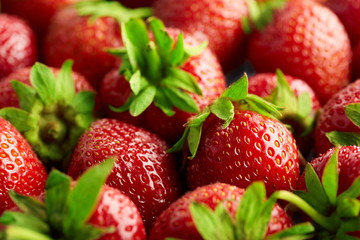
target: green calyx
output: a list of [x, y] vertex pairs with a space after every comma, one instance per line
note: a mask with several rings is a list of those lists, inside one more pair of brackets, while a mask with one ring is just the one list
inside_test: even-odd
[[13, 191], [9, 192], [10, 196], [22, 212], [5, 211], [0, 218], [0, 223], [7, 227], [1, 232], [3, 240], [11, 240], [15, 239], [28, 240], [50, 240], [54, 239], [73, 240], [88, 240], [97, 239], [104, 234], [112, 232], [114, 228], [102, 228], [96, 227], [87, 223], [95, 210], [98, 203], [101, 190], [114, 163], [114, 159], [108, 159], [102, 163], [88, 170], [77, 180], [76, 185], [72, 187], [72, 179], [66, 175], [57, 170], [52, 170], [47, 180], [45, 190], [45, 200], [42, 201], [32, 197], [20, 195]]
[[[355, 132], [347, 132], [334, 131], [326, 133], [326, 135], [330, 142], [335, 146], [354, 146], [352, 145], [360, 146], [360, 134]], [[360, 128], [360, 103], [352, 103], [345, 106], [345, 112], [347, 116], [354, 125]]]
[[[129, 111], [132, 116], [137, 116], [144, 112], [152, 103], [163, 111], [166, 115], [171, 116], [175, 114], [174, 107], [187, 112], [195, 113], [199, 110], [196, 102], [191, 95], [191, 93], [199, 95], [203, 94], [194, 76], [180, 68], [189, 57], [200, 54], [207, 45], [205, 42], [196, 47], [190, 47], [185, 44], [183, 34], [179, 33], [176, 45], [173, 38], [165, 31], [165, 25], [158, 19], [153, 17], [148, 19], [148, 28], [146, 23], [140, 19], [133, 19], [121, 24], [122, 38], [126, 49], [115, 49], [109, 50], [109, 52], [122, 58], [123, 62], [120, 68], [120, 74], [124, 76], [129, 81], [132, 92], [132, 94], [126, 103], [122, 106], [118, 108], [110, 106], [113, 111], [120, 112]], [[154, 40], [149, 37], [149, 30], [152, 32]]]
[[226, 89], [218, 99], [217, 99], [211, 104], [186, 123], [186, 127], [183, 135], [179, 141], [174, 146], [169, 149], [169, 152], [173, 152], [180, 151], [187, 140], [191, 155], [191, 159], [195, 157], [200, 142], [202, 129], [203, 124], [209, 115], [213, 114], [224, 121], [223, 126], [225, 128], [230, 124], [234, 117], [236, 110], [251, 110], [257, 112], [262, 115], [272, 118], [277, 118], [281, 117], [280, 108], [273, 104], [255, 95], [248, 94], [248, 79], [246, 74]]
[[266, 235], [271, 216], [272, 210], [277, 198], [271, 197], [266, 200], [266, 190], [263, 182], [253, 182], [246, 190], [240, 202], [234, 220], [230, 215], [223, 202], [219, 203], [214, 211], [202, 204], [194, 202], [190, 204], [190, 211], [195, 225], [202, 237], [206, 240], [220, 239], [229, 240], [243, 240], [250, 239], [254, 240], [273, 239], [283, 239], [292, 237], [298, 239], [306, 239], [313, 233], [314, 228], [311, 224], [307, 223], [300, 224], [293, 227], [271, 235], [266, 237]]
[[91, 16], [90, 21], [92, 22], [98, 18], [105, 17], [111, 17], [115, 19], [119, 22], [125, 22], [133, 18], [141, 18], [148, 17], [152, 15], [152, 8], [144, 8], [130, 9], [125, 7], [117, 1], [105, 1], [102, 0], [98, 1], [81, 1], [74, 4], [74, 6], [80, 16]]
[[308, 92], [301, 93], [299, 96], [295, 96], [295, 93], [291, 90], [290, 86], [281, 70], [277, 68], [276, 72], [277, 78], [277, 84], [275, 88], [267, 99], [270, 102], [282, 108], [280, 111], [282, 114], [282, 118], [278, 119], [285, 123], [289, 122], [290, 123], [296, 122], [296, 129], [301, 128], [300, 132], [302, 136], [304, 136], [312, 132], [313, 127], [316, 119], [317, 114], [312, 112], [312, 100]]
[[82, 132], [90, 125], [93, 120], [94, 97], [94, 93], [85, 91], [75, 93], [75, 84], [72, 75], [72, 62], [66, 60], [56, 78], [50, 68], [40, 63], [35, 63], [31, 70], [30, 77], [31, 87], [15, 80], [11, 82], [14, 89], [18, 96], [20, 108], [7, 107], [0, 110], [0, 116], [11, 122], [25, 137], [39, 157], [45, 163], [50, 165], [48, 167], [54, 166], [61, 168], [65, 159], [75, 146]]
[[249, 17], [244, 17], [242, 20], [242, 25], [245, 33], [250, 34], [254, 28], [258, 30], [260, 30], [264, 28], [272, 21], [274, 13], [274, 11], [284, 6], [287, 0], [272, 0], [268, 1], [268, 0], [264, 1], [252, 0], [246, 0], [249, 12]]
[[278, 199], [281, 199], [289, 202], [294, 205], [308, 215], [316, 225], [316, 236], [320, 239], [355, 239], [348, 235], [349, 233], [360, 230], [360, 218], [359, 214], [360, 210], [360, 201], [357, 199], [360, 195], [360, 178], [359, 176], [346, 191], [337, 196], [339, 176], [338, 169], [338, 156], [339, 148], [338, 146], [325, 166], [321, 181], [312, 166], [308, 163], [305, 169], [305, 180], [307, 191], [295, 191], [295, 194], [285, 191], [279, 191], [274, 193]]

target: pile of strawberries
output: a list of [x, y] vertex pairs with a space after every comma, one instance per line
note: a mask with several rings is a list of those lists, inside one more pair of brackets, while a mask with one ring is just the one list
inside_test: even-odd
[[0, 27], [0, 239], [13, 240], [170, 239], [227, 239], [360, 239], [360, 101], [360, 22], [360, 0], [58, 0], [1, 0]]

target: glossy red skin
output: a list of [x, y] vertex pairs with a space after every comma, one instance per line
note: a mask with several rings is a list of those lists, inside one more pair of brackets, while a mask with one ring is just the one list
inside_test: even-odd
[[114, 227], [115, 231], [113, 233], [104, 235], [98, 240], [110, 240], [114, 239], [121, 240], [146, 240], [146, 234], [143, 222], [139, 211], [136, 206], [127, 196], [123, 194], [118, 190], [114, 188], [108, 186], [104, 186], [100, 194], [100, 198], [94, 213], [91, 217], [88, 222], [96, 226], [101, 227]]
[[353, 54], [352, 71], [352, 79], [355, 80], [360, 78], [360, 41], [354, 49]]
[[351, 56], [352, 55], [350, 41], [344, 28], [340, 21], [332, 11], [314, 1], [306, 0], [295, 0], [289, 2], [281, 9], [276, 12], [272, 23], [260, 31], [254, 34], [249, 42], [248, 55], [257, 72], [274, 72], [278, 67], [285, 73], [304, 80], [308, 83], [317, 94], [322, 105], [328, 100], [337, 92], [349, 83]]
[[0, 215], [6, 210], [14, 207], [15, 205], [10, 198], [8, 194], [8, 190], [14, 190], [18, 193], [31, 196], [40, 196], [44, 191], [47, 174], [45, 168], [22, 135], [7, 121], [0, 117]]
[[[341, 146], [339, 150], [338, 157], [338, 170], [339, 174], [338, 195], [347, 190], [352, 184], [355, 179], [360, 176], [360, 146]], [[310, 163], [321, 180], [321, 178], [325, 167], [328, 161], [333, 154], [336, 148], [331, 148], [325, 153], [311, 161]], [[305, 181], [305, 174], [302, 174], [299, 179], [298, 188], [300, 190], [306, 190]], [[360, 230], [351, 234], [353, 236], [360, 237]], [[360, 200], [360, 196], [358, 199]]]
[[242, 63], [244, 56], [244, 46], [246, 36], [242, 27], [241, 19], [248, 15], [246, 0], [182, 0], [180, 5], [177, 0], [158, 0], [153, 4], [154, 15], [163, 20], [166, 26], [178, 28], [193, 35], [201, 41], [209, 40], [209, 47], [215, 54], [218, 58], [225, 72], [226, 72], [238, 66]]
[[[263, 98], [269, 97], [277, 85], [277, 75], [274, 73], [259, 73], [254, 75], [249, 78], [248, 92], [259, 96]], [[296, 97], [303, 93], [308, 93], [312, 101], [312, 112], [309, 114], [315, 117], [316, 111], [320, 110], [321, 106], [318, 98], [316, 94], [306, 82], [301, 79], [296, 78], [289, 75], [286, 75], [285, 77], [289, 84], [292, 91], [293, 91]], [[305, 129], [301, 126], [301, 122], [297, 122], [296, 119], [287, 119], [285, 115], [285, 119], [282, 119], [283, 122], [291, 125], [294, 129], [293, 135], [300, 150], [306, 155], [310, 150], [311, 146], [313, 143], [311, 134], [304, 137], [302, 134]]]
[[[204, 186], [190, 192], [183, 196], [175, 202], [166, 210], [162, 213], [155, 223], [149, 235], [149, 240], [162, 240], [168, 237], [183, 239], [201, 240], [203, 239], [200, 235], [195, 226], [190, 213], [189, 206], [191, 202], [198, 202], [206, 205], [214, 210], [217, 205], [223, 200], [226, 207], [231, 216], [234, 218], [236, 213], [237, 208], [245, 191], [242, 189], [228, 184], [220, 183], [215, 183], [215, 184]], [[286, 214], [284, 210], [277, 205], [273, 209], [266, 236], [285, 229], [292, 226], [291, 219]]]
[[360, 13], [360, 0], [340, 0], [342, 1], [334, 0], [327, 0], [323, 1], [324, 5], [328, 7], [338, 16], [340, 20], [343, 24], [346, 30], [353, 45], [357, 44], [360, 40], [360, 29], [359, 31], [360, 19], [359, 17]]
[[222, 127], [223, 121], [214, 116], [210, 121], [203, 130], [197, 154], [193, 159], [188, 161], [187, 174], [187, 181], [190, 189], [194, 189], [201, 186], [217, 182], [222, 182], [232, 184], [241, 188], [245, 188], [254, 181], [259, 180], [265, 183], [268, 196], [276, 190], [291, 190], [295, 188], [299, 175], [299, 167], [298, 150], [294, 140], [291, 134], [283, 124], [252, 111], [242, 110], [236, 110], [234, 118], [227, 128]]
[[49, 27], [49, 30], [44, 41], [43, 52], [46, 64], [55, 67], [60, 67], [65, 60], [70, 59], [74, 59], [74, 64], [73, 69], [82, 74], [87, 78], [95, 89], [99, 89], [100, 82], [106, 73], [119, 64], [116, 57], [106, 52], [107, 48], [117, 48], [123, 45], [121, 38], [120, 27], [115, 19], [107, 17], [98, 19], [91, 23], [89, 21], [89, 17], [78, 15], [75, 9], [71, 8], [65, 8], [58, 11], [53, 17]]
[[129, 80], [128, 82], [124, 76], [119, 74], [119, 68], [115, 68], [105, 75], [104, 79], [101, 82], [100, 95], [101, 101], [103, 105], [104, 111], [108, 117], [117, 119], [138, 126], [143, 126], [143, 115], [136, 117], [130, 115], [129, 111], [123, 112], [121, 113], [112, 111], [108, 106], [110, 105], [114, 107], [119, 107], [125, 104], [132, 92], [130, 88]]
[[351, 132], [355, 132], [360, 133], [360, 129], [352, 123], [348, 117], [347, 117], [344, 109], [347, 104], [354, 103], [360, 103], [360, 80], [357, 80], [349, 85], [345, 88], [339, 92], [331, 99], [327, 103], [323, 108], [320, 116], [316, 125], [315, 134], [315, 150], [317, 154], [324, 153], [333, 146], [327, 138], [325, 134], [332, 131]]
[[[200, 110], [219, 97], [226, 87], [226, 81], [220, 65], [216, 58], [209, 49], [205, 49], [199, 56], [194, 56], [188, 59], [180, 68], [194, 75], [203, 93], [202, 97], [195, 94], [190, 94], [196, 101]], [[109, 116], [137, 125], [140, 125], [162, 137], [171, 145], [179, 140], [184, 130], [184, 125], [194, 113], [189, 113], [175, 108], [175, 115], [171, 117], [166, 116], [162, 111], [153, 104], [143, 114], [135, 118], [130, 117], [128, 113], [123, 114], [114, 113], [108, 110]], [[122, 106], [131, 94], [129, 84], [124, 77], [117, 75], [115, 71], [111, 71], [104, 79], [101, 86], [101, 98], [105, 105]], [[200, 43], [190, 35], [185, 33], [184, 36], [184, 42], [190, 46], [198, 46]], [[167, 31], [173, 39], [177, 39], [180, 30], [168, 27]]]
[[84, 0], [2, 0], [1, 3], [2, 11], [6, 13], [14, 14], [26, 20], [34, 30], [38, 33], [40, 37], [44, 34], [52, 17], [56, 11], [64, 7]]
[[37, 50], [35, 36], [33, 31], [25, 21], [15, 16], [10, 15], [6, 14], [0, 14], [0, 80], [9, 74], [17, 69], [33, 65], [37, 59]]
[[[31, 67], [27, 67], [25, 68], [19, 69], [0, 81], [0, 108], [9, 107], [15, 107], [19, 108], [19, 100], [17, 95], [11, 84], [11, 80], [17, 80], [27, 85], [31, 86], [30, 79], [30, 75]], [[73, 71], [73, 76], [75, 83], [75, 88], [76, 92], [83, 91], [90, 91], [94, 92], [95, 91], [87, 80], [81, 75]], [[55, 68], [51, 68], [56, 77], [57, 73], [58, 75], [59, 69]]]
[[116, 0], [118, 1], [124, 5], [124, 6], [132, 8], [146, 7], [150, 7], [156, 0]]
[[114, 155], [117, 159], [114, 169], [107, 179], [108, 185], [118, 189], [132, 200], [137, 206], [142, 215], [145, 226], [149, 230], [156, 218], [164, 210], [174, 201], [178, 198], [181, 193], [181, 186], [176, 168], [176, 163], [174, 157], [166, 152], [168, 147], [164, 141], [154, 134], [132, 125], [113, 119], [101, 119], [92, 123], [91, 127], [83, 133], [74, 151], [68, 172], [75, 180], [78, 177], [87, 169], [93, 165], [102, 161]]

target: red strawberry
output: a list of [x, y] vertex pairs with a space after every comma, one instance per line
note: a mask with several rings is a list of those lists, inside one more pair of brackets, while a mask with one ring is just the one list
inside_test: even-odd
[[272, 22], [262, 30], [254, 34], [250, 41], [248, 51], [249, 59], [253, 64], [257, 72], [272, 72], [279, 68], [287, 74], [300, 78], [307, 82], [314, 89], [323, 105], [329, 98], [339, 90], [346, 86], [349, 81], [349, 75], [351, 59], [351, 48], [349, 39], [342, 24], [333, 12], [327, 8], [313, 1], [305, 0], [295, 0], [293, 1], [287, 1], [287, 4], [276, 12]]
[[[94, 97], [95, 93], [83, 77], [72, 73], [72, 61], [65, 61], [60, 70], [52, 69], [40, 63], [35, 63], [31, 69], [26, 69], [13, 74], [12, 77], [19, 77], [19, 81], [15, 79], [5, 79], [0, 83], [4, 92], [0, 95], [1, 103], [0, 116], [11, 122], [21, 133], [25, 137], [39, 157], [46, 165], [50, 169], [54, 167], [62, 169], [66, 169], [70, 155], [78, 140], [83, 131], [87, 128], [94, 119], [93, 110], [95, 103]], [[73, 76], [77, 76], [78, 84], [75, 84]], [[57, 74], [56, 78], [53, 73]], [[9, 89], [13, 86], [13, 90]], [[85, 91], [88, 89], [92, 91]]]
[[135, 204], [127, 196], [123, 194], [117, 189], [108, 186], [104, 186], [101, 191], [99, 201], [96, 208], [88, 222], [95, 226], [108, 227], [115, 227], [115, 232], [107, 234], [98, 239], [100, 240], [125, 239], [146, 239], [146, 235], [144, 225], [139, 211]]
[[5, 210], [12, 208], [15, 205], [8, 195], [8, 191], [13, 190], [25, 195], [38, 196], [43, 193], [47, 176], [45, 168], [36, 156], [30, 146], [21, 134], [7, 121], [0, 117], [0, 164], [0, 215]]
[[[149, 240], [161, 240], [168, 237], [180, 239], [191, 239], [195, 240], [206, 239], [220, 239], [224, 237], [223, 232], [220, 232], [219, 225], [226, 224], [224, 218], [222, 222], [211, 222], [211, 224], [219, 224], [214, 226], [210, 225], [210, 222], [207, 222], [207, 233], [217, 231], [217, 237], [211, 238], [206, 238], [201, 235], [201, 230], [196, 224], [196, 219], [194, 219], [194, 213], [191, 209], [191, 205], [195, 203], [199, 204], [199, 203], [213, 210], [221, 204], [232, 219], [234, 219], [237, 211], [247, 211], [247, 218], [251, 214], [248, 209], [241, 209], [241, 205], [245, 199], [245, 190], [234, 186], [222, 183], [218, 183], [210, 185], [204, 186], [190, 192], [183, 196], [175, 202], [166, 210], [160, 215], [150, 233]], [[286, 214], [284, 210], [277, 205], [276, 204], [273, 208], [270, 205], [271, 217], [266, 223], [265, 228], [261, 224], [260, 215], [257, 219], [256, 232], [264, 231], [263, 235], [268, 236], [292, 226], [291, 220]], [[245, 236], [241, 236], [247, 239], [255, 239], [248, 231]], [[237, 229], [244, 227], [241, 223], [236, 225]], [[203, 212], [202, 217], [205, 223], [206, 216]], [[257, 204], [255, 199], [252, 199], [253, 203]], [[234, 236], [234, 239], [241, 239]], [[264, 238], [255, 238], [259, 240]], [[229, 231], [225, 233], [229, 235]], [[257, 207], [260, 208], [259, 204]]]
[[156, 217], [174, 201], [180, 194], [181, 188], [176, 167], [175, 159], [171, 155], [167, 153], [167, 146], [164, 141], [155, 135], [142, 129], [114, 119], [102, 119], [94, 122], [86, 132], [81, 137], [74, 151], [73, 156], [68, 172], [70, 176], [76, 178], [84, 171], [91, 166], [103, 161], [108, 157], [115, 156], [117, 160], [114, 168], [107, 181], [108, 185], [116, 188], [129, 197], [137, 206], [143, 217], [144, 222], [149, 230]]
[[274, 119], [273, 114], [279, 116], [276, 107], [255, 95], [247, 94], [247, 77], [244, 76], [229, 87], [219, 98], [188, 122], [184, 135], [178, 143], [174, 145], [171, 151], [179, 150], [187, 138], [190, 154], [187, 169], [187, 181], [190, 189], [216, 182], [228, 183], [243, 188], [247, 187], [251, 182], [259, 180], [264, 182], [268, 194], [279, 189], [291, 190], [295, 187], [299, 173], [299, 167], [298, 150], [292, 135], [282, 123]]
[[343, 24], [346, 30], [353, 45], [353, 46], [360, 42], [360, 31], [358, 27], [360, 23], [360, 20], [358, 16], [360, 15], [360, 1], [358, 0], [344, 0], [340, 1], [336, 0], [324, 0], [326, 1], [322, 1], [324, 5], [328, 7], [338, 16], [340, 20]]
[[46, 192], [43, 200], [22, 196], [15, 192], [10, 192], [11, 197], [17, 202], [18, 206], [22, 213], [6, 211], [0, 218], [0, 222], [6, 226], [2, 236], [6, 239], [18, 239], [25, 235], [31, 239], [77, 239], [96, 240], [125, 239], [146, 239], [145, 229], [139, 212], [134, 203], [127, 197], [118, 190], [108, 186], [103, 186], [114, 162], [113, 160], [108, 160], [103, 163], [90, 169], [79, 178], [77, 182], [73, 182], [70, 177], [56, 170], [51, 172], [46, 183]]
[[243, 58], [244, 52], [245, 33], [244, 33], [241, 20], [248, 14], [246, 0], [182, 0], [180, 5], [177, 0], [157, 0], [154, 5], [154, 15], [162, 19], [167, 27], [174, 27], [192, 34], [202, 41], [209, 40], [209, 48], [215, 53], [226, 72], [240, 65]]
[[249, 93], [254, 94], [266, 99], [279, 106], [284, 107], [281, 111], [282, 115], [280, 119], [282, 122], [290, 125], [294, 137], [300, 150], [304, 154], [308, 154], [312, 145], [312, 137], [311, 135], [317, 112], [320, 108], [320, 103], [315, 92], [311, 89], [307, 83], [301, 79], [295, 78], [289, 75], [284, 76], [280, 70], [275, 73], [258, 73], [249, 78]]
[[[129, 110], [131, 116], [137, 116], [136, 124], [143, 122], [144, 127], [161, 136], [171, 144], [180, 138], [187, 120], [197, 111], [205, 107], [220, 95], [225, 88], [226, 82], [220, 66], [217, 60], [210, 50], [205, 48], [203, 51], [193, 50], [202, 45], [190, 35], [180, 33], [179, 29], [165, 28], [158, 19], [152, 18], [150, 22], [151, 34], [150, 37], [144, 23], [140, 21], [131, 21], [125, 24], [125, 28], [138, 34], [134, 38], [131, 33], [123, 33], [123, 39], [127, 40], [126, 46], [127, 50], [125, 55], [121, 49], [120, 51], [124, 60], [133, 57], [135, 47], [139, 59], [138, 62], [125, 60], [120, 69], [121, 76], [111, 73], [106, 77], [102, 83], [101, 95], [103, 103], [114, 106], [110, 110], [117, 111], [114, 107], [121, 111]], [[110, 116], [127, 121], [134, 121], [125, 113], [117, 114], [110, 111]], [[137, 74], [141, 74], [142, 79], [140, 85], [134, 84]], [[154, 49], [151, 56], [145, 46], [152, 46]], [[139, 90], [136, 86], [144, 87]]]
[[[27, 85], [31, 86], [30, 77], [31, 67], [25, 67], [27, 68], [22, 68], [15, 71], [6, 77], [1, 80], [0, 85], [0, 108], [9, 107], [15, 107], [19, 108], [19, 100], [17, 95], [12, 85], [11, 86], [11, 81], [16, 80]], [[75, 82], [75, 88], [76, 92], [85, 91], [90, 91], [94, 92], [94, 90], [87, 80], [81, 75], [75, 72], [72, 72], [72, 76]], [[61, 69], [55, 68], [50, 68], [56, 77]]]
[[45, 33], [49, 23], [52, 17], [56, 11], [62, 8], [83, 0], [14, 0], [2, 0], [1, 2], [2, 12], [8, 13], [16, 15], [26, 20], [35, 31], [40, 35], [37, 36], [42, 37]]
[[6, 76], [17, 69], [25, 67], [30, 66], [36, 62], [37, 58], [37, 50], [34, 33], [27, 23], [21, 19], [17, 17], [6, 14], [0, 14], [0, 79]]
[[90, 18], [86, 16], [80, 16], [74, 8], [65, 8], [58, 11], [54, 16], [50, 24], [48, 32], [45, 39], [43, 51], [46, 63], [51, 66], [58, 67], [67, 59], [74, 59], [74, 70], [84, 75], [95, 88], [99, 87], [100, 81], [104, 75], [114, 67], [118, 65], [116, 57], [106, 52], [106, 48], [113, 48], [122, 46], [122, 42], [120, 32], [120, 27], [115, 19], [109, 18], [101, 18], [97, 19], [93, 22], [88, 21]]
[[318, 120], [315, 131], [315, 147], [316, 153], [324, 153], [334, 145], [328, 140], [326, 134], [327, 134], [333, 131], [347, 132], [351, 132], [360, 133], [359, 127], [354, 124], [349, 118], [346, 113], [346, 106], [350, 104], [360, 103], [360, 80], [352, 83], [332, 97], [323, 108], [322, 112]]

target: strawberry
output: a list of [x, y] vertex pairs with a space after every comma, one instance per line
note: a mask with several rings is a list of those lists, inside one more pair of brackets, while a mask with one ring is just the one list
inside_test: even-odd
[[38, 196], [43, 193], [45, 186], [45, 182], [47, 178], [47, 174], [45, 168], [22, 135], [7, 121], [0, 117], [0, 164], [0, 215], [5, 210], [9, 209], [15, 206], [14, 202], [10, 198], [8, 191], [15, 190], [20, 193], [25, 195]]
[[349, 77], [351, 58], [351, 48], [349, 39], [342, 24], [333, 12], [327, 8], [314, 1], [304, 0], [295, 0], [293, 1], [287, 1], [285, 6], [275, 11], [274, 17], [271, 23], [267, 25], [264, 29], [255, 33], [249, 41], [248, 55], [257, 72], [272, 72], [278, 68], [287, 74], [300, 78], [307, 82], [317, 94], [320, 100], [321, 104], [325, 104], [330, 97], [349, 83]]
[[276, 73], [258, 73], [249, 78], [249, 93], [257, 95], [279, 106], [284, 107], [281, 110], [282, 115], [280, 119], [282, 122], [290, 125], [293, 134], [298, 146], [302, 153], [307, 155], [312, 145], [312, 141], [311, 134], [317, 113], [320, 109], [320, 103], [315, 92], [311, 89], [307, 83], [301, 79], [295, 78], [289, 75], [284, 76], [280, 70], [277, 70]]
[[[117, 2], [108, 2], [102, 1], [86, 2], [80, 2], [74, 7], [65, 8], [58, 11], [53, 17], [44, 41], [43, 52], [46, 63], [51, 66], [58, 67], [67, 59], [74, 59], [74, 70], [84, 75], [95, 88], [99, 88], [101, 80], [106, 73], [119, 64], [119, 60], [105, 51], [109, 48], [114, 48], [123, 46], [120, 31], [120, 27], [116, 19], [120, 18], [121, 21], [125, 21], [130, 17], [141, 16], [145, 16], [149, 14], [147, 10], [139, 12], [128, 10], [123, 7]], [[116, 12], [108, 17], [101, 15], [91, 18], [88, 13], [89, 9], [93, 9], [100, 10], [105, 8]]]
[[29, 24], [35, 31], [40, 38], [42, 38], [46, 31], [49, 23], [52, 17], [56, 11], [62, 8], [73, 4], [80, 1], [85, 1], [83, 0], [14, 0], [2, 0], [1, 3], [2, 10], [3, 12], [16, 15], [27, 21]]
[[30, 66], [36, 62], [37, 58], [37, 49], [36, 45], [35, 36], [32, 29], [28, 25], [27, 23], [18, 17], [6, 14], [0, 14], [0, 80], [12, 72], [19, 68]]
[[360, 194], [358, 190], [360, 185], [359, 170], [359, 156], [360, 148], [357, 146], [341, 146], [339, 147], [330, 149], [328, 152], [310, 162], [306, 167], [304, 172], [300, 179], [298, 188], [303, 191], [295, 191], [296, 195], [288, 192], [281, 191], [275, 194], [278, 199], [286, 200], [293, 204], [309, 216], [315, 224], [316, 229], [314, 238], [319, 239], [352, 239], [360, 237], [359, 214], [359, 200]]
[[344, 0], [340, 1], [334, 0], [325, 0], [321, 2], [328, 7], [338, 16], [340, 20], [343, 24], [348, 34], [350, 39], [353, 46], [360, 42], [360, 32], [358, 27], [360, 23], [359, 15], [360, 13], [360, 1], [358, 0]]
[[247, 77], [245, 76], [233, 84], [212, 104], [187, 123], [187, 127], [183, 136], [178, 143], [172, 147], [171, 152], [179, 149], [187, 138], [190, 154], [187, 169], [187, 183], [191, 189], [219, 181], [243, 188], [247, 187], [252, 181], [264, 181], [268, 195], [279, 189], [291, 190], [295, 187], [299, 173], [299, 165], [298, 150], [292, 135], [282, 123], [276, 120], [272, 114], [280, 115], [276, 107], [255, 95], [247, 94]]
[[[292, 224], [291, 220], [280, 206], [275, 203], [274, 199], [264, 200], [265, 196], [265, 186], [261, 183], [255, 183], [249, 186], [246, 190], [230, 185], [222, 183], [216, 183], [214, 184], [201, 187], [186, 194], [179, 199], [160, 215], [150, 233], [149, 240], [170, 238], [183, 239], [203, 239], [207, 240], [214, 239], [265, 239], [275, 237], [300, 235], [300, 232], [292, 232]], [[314, 230], [309, 224], [304, 225], [305, 229], [302, 233], [306, 234]]]
[[167, 27], [173, 27], [192, 34], [201, 41], [208, 40], [210, 49], [216, 54], [225, 72], [226, 72], [240, 65], [244, 55], [245, 34], [241, 22], [242, 18], [246, 16], [248, 12], [246, 0], [182, 0], [180, 5], [177, 0], [158, 0], [153, 4], [154, 15], [161, 19]]
[[3, 237], [4, 240], [13, 239], [24, 239], [23, 235], [28, 239], [82, 239], [93, 240], [97, 239], [101, 240], [120, 239], [146, 239], [145, 229], [139, 212], [135, 205], [131, 200], [116, 189], [103, 185], [111, 169], [114, 160], [108, 160], [103, 163], [90, 169], [81, 176], [77, 182], [72, 182], [72, 178], [54, 169], [49, 175], [46, 185], [45, 199], [41, 200], [23, 196], [13, 191], [10, 194], [22, 212], [13, 212], [7, 211], [0, 217], [0, 222], [6, 226]]
[[[11, 83], [14, 79], [24, 84], [31, 86], [30, 75], [31, 71], [31, 67], [24, 67], [26, 68], [21, 68], [8, 75], [8, 76], [2, 79], [0, 83], [0, 108], [9, 107], [15, 107], [19, 108], [20, 107], [19, 103], [19, 99]], [[89, 91], [93, 92], [95, 91], [89, 83], [88, 80], [81, 75], [75, 72], [72, 72], [72, 77], [75, 82], [75, 92], [85, 91]], [[57, 77], [61, 69], [55, 68], [50, 68], [53, 73]]]
[[328, 138], [330, 132], [344, 132], [340, 135], [345, 136], [351, 134], [352, 132], [356, 133], [360, 133], [359, 125], [356, 122], [357, 116], [352, 117], [351, 111], [352, 112], [357, 109], [360, 102], [360, 80], [357, 80], [349, 85], [345, 88], [332, 97], [323, 108], [322, 112], [317, 122], [315, 130], [315, 149], [317, 154], [324, 153], [329, 149], [334, 146]]
[[107, 184], [112, 187], [116, 188], [126, 195], [136, 204], [140, 211], [147, 229], [149, 230], [157, 216], [171, 204], [181, 194], [181, 188], [173, 156], [167, 153], [167, 146], [164, 141], [154, 134], [135, 126], [113, 119], [101, 119], [92, 123], [89, 129], [83, 133], [74, 152], [68, 171], [69, 175], [76, 179], [84, 171], [91, 166], [103, 161], [107, 158], [113, 156], [116, 158], [116, 162], [115, 167], [107, 179]]
[[[13, 96], [8, 97], [2, 96], [3, 106], [9, 104], [10, 106], [0, 109], [0, 116], [10, 121], [25, 137], [39, 157], [47, 166], [48, 168], [55, 167], [62, 169], [66, 169], [69, 157], [79, 138], [82, 133], [90, 124], [93, 120], [94, 95], [94, 91], [84, 91], [76, 92], [74, 80], [72, 77], [72, 61], [66, 61], [58, 72], [57, 77], [54, 76], [53, 70], [40, 63], [35, 63], [26, 78], [21, 77], [23, 82], [14, 80], [10, 82], [17, 95], [17, 98]], [[5, 80], [4, 85], [5, 89], [9, 89], [9, 80]], [[11, 106], [11, 104], [19, 104], [20, 107]], [[87, 87], [79, 81], [80, 86]], [[30, 78], [30, 85], [28, 78]]]
[[[129, 110], [130, 115], [140, 118], [136, 123], [143, 122], [144, 127], [159, 135], [172, 144], [180, 137], [184, 129], [184, 125], [189, 117], [193, 116], [198, 110], [203, 108], [219, 96], [225, 88], [226, 82], [218, 61], [209, 49], [204, 49], [205, 45], [201, 44], [190, 35], [180, 33], [179, 29], [166, 28], [161, 21], [152, 17], [149, 21], [151, 34], [148, 33], [145, 23], [139, 20], [132, 20], [123, 25], [122, 37], [125, 43], [126, 53], [123, 49], [111, 51], [115, 54], [119, 54], [124, 61], [120, 69], [121, 76], [112, 75], [103, 80], [101, 92], [103, 103], [111, 105], [110, 110], [117, 112], [123, 112]], [[116, 115], [110, 112], [111, 116], [114, 116], [121, 120], [129, 121], [134, 120], [126, 115]]]

